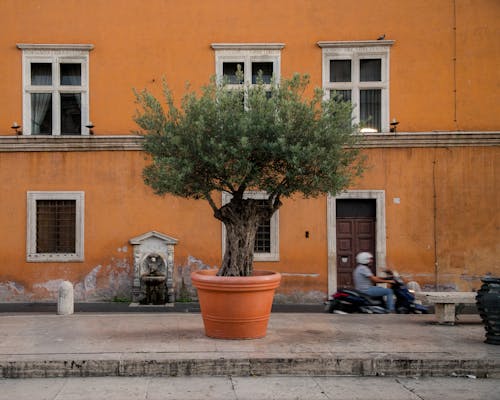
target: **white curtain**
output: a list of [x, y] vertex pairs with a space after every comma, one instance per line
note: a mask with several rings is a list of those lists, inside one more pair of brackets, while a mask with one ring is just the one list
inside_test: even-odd
[[50, 105], [51, 105], [52, 97], [51, 93], [31, 93], [31, 108], [32, 130], [32, 134], [36, 135], [41, 133], [41, 125], [45, 119], [48, 110]]
[[[52, 97], [51, 93], [31, 93], [31, 110], [32, 134], [41, 134], [41, 126], [45, 118], [50, 105], [51, 105]], [[52, 77], [51, 64], [47, 63], [31, 63], [31, 84], [37, 86], [48, 86], [52, 85]]]

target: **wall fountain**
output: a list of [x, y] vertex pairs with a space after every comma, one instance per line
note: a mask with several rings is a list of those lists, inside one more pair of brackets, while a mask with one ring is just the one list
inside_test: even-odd
[[156, 305], [174, 303], [175, 299], [173, 274], [174, 268], [174, 246], [178, 243], [177, 239], [155, 231], [151, 231], [131, 239], [129, 242], [133, 245], [134, 265], [134, 273], [132, 289], [132, 303], [148, 304], [152, 304]]

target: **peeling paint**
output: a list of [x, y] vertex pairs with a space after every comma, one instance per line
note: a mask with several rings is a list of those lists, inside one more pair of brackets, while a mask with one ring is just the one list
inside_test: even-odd
[[95, 289], [97, 285], [97, 276], [98, 272], [103, 268], [100, 264], [99, 266], [95, 267], [84, 279], [84, 287], [85, 291], [89, 291]]
[[11, 281], [8, 281], [0, 283], [0, 300], [3, 301], [16, 302], [31, 301], [32, 295], [26, 292], [25, 287], [17, 282]]
[[290, 293], [276, 293], [274, 297], [274, 302], [277, 304], [321, 304], [324, 300], [326, 296], [326, 293], [319, 291], [310, 291], [306, 292], [294, 291]]
[[215, 266], [210, 266], [206, 264], [201, 260], [189, 255], [187, 259], [187, 263], [189, 268], [192, 270], [203, 270], [207, 269], [216, 268]]
[[56, 280], [51, 280], [46, 282], [33, 284], [33, 288], [36, 289], [44, 289], [48, 291], [53, 294], [57, 294], [59, 287], [64, 280], [62, 279], [58, 279]]

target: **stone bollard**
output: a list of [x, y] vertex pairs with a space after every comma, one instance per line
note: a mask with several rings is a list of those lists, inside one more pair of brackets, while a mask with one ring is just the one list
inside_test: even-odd
[[72, 283], [68, 281], [61, 282], [58, 292], [58, 301], [57, 314], [62, 315], [68, 315], [73, 314], [74, 310], [74, 296], [73, 287]]

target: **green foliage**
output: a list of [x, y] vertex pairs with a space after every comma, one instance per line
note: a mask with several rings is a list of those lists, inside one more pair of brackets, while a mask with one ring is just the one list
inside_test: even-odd
[[230, 88], [214, 79], [197, 94], [190, 90], [184, 95], [180, 107], [176, 106], [167, 84], [163, 81], [164, 105], [146, 90], [135, 93], [140, 109], [134, 118], [144, 136], [144, 149], [151, 157], [152, 163], [144, 169], [144, 180], [159, 194], [168, 193], [187, 198], [205, 198], [215, 207], [210, 195], [213, 191], [227, 191], [240, 200], [245, 190], [264, 190], [278, 205], [280, 197], [289, 197], [298, 193], [306, 197], [329, 193], [334, 194], [347, 187], [354, 177], [362, 173], [362, 160], [358, 157], [356, 128], [352, 123], [350, 103], [336, 100], [324, 101], [322, 91], [316, 90], [311, 98], [305, 98], [304, 92], [310, 80], [307, 76], [296, 75], [288, 80], [283, 80], [278, 84], [265, 85], [261, 82], [256, 85], [240, 85], [239, 89]]

